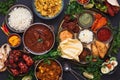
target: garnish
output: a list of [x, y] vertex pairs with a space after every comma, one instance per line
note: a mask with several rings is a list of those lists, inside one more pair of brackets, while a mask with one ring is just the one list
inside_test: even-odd
[[74, 16], [72, 15], [78, 14], [82, 12], [83, 12], [83, 6], [77, 3], [77, 1], [70, 1], [70, 2], [67, 7], [67, 11], [66, 9], [65, 14], [67, 14], [71, 16], [73, 19]]
[[5, 15], [8, 11], [8, 9], [17, 1], [15, 0], [4, 0], [6, 1], [1, 2], [3, 1], [0, 2], [0, 13]]
[[120, 44], [120, 24], [119, 22], [119, 26], [115, 28], [111, 27], [113, 31], [114, 35], [112, 44], [110, 49], [108, 53], [111, 54], [108, 56], [112, 56], [113, 54], [117, 54], [119, 52]]
[[44, 40], [40, 38], [39, 37], [38, 42], [42, 42]]
[[77, 69], [81, 69], [79, 70], [83, 72], [81, 73], [86, 72], [90, 74], [93, 75], [93, 79], [91, 80], [100, 80], [102, 74], [101, 73], [100, 68], [101, 70], [101, 65], [103, 62], [100, 58], [96, 57], [98, 58], [94, 58], [93, 56], [87, 56], [87, 58], [86, 58], [89, 63], [88, 66], [84, 67], [81, 67], [81, 66]]
[[33, 57], [34, 60], [36, 61], [37, 60], [50, 58], [55, 59], [61, 55], [60, 52], [61, 51], [56, 50], [52, 50], [48, 53], [43, 55], [39, 55], [38, 57], [38, 55]]

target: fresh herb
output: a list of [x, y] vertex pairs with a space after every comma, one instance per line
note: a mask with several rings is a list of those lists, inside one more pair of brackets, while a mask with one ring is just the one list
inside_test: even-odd
[[49, 59], [44, 59], [44, 63], [50, 65], [51, 63]]
[[42, 42], [44, 40], [40, 38], [39, 37], [38, 42]]
[[14, 77], [14, 76], [10, 74], [9, 73], [8, 78], [7, 80], [21, 80], [23, 78], [19, 77]]
[[111, 46], [109, 52], [110, 55], [108, 56], [111, 56], [118, 53], [119, 52], [120, 44], [120, 24], [119, 22], [119, 26], [114, 28], [112, 27], [111, 27], [113, 31], [113, 36], [114, 34], [113, 39], [113, 41]]
[[50, 58], [55, 59], [61, 55], [60, 52], [61, 51], [56, 50], [52, 50], [48, 53], [43, 55], [39, 55], [38, 57], [38, 55], [33, 57], [34, 60], [36, 61], [37, 60]]
[[70, 2], [67, 7], [67, 11], [66, 9], [65, 14], [67, 14], [71, 16], [72, 17], [74, 16], [72, 15], [78, 14], [82, 12], [83, 12], [83, 6], [77, 3], [77, 1], [70, 1]]
[[97, 60], [94, 60], [93, 56], [87, 56], [87, 61], [89, 61], [89, 64], [85, 67], [86, 66], [82, 67], [81, 66], [79, 67], [80, 71], [85, 72], [87, 72], [93, 75], [95, 77], [91, 80], [100, 80], [102, 73], [101, 75], [101, 71], [100, 68], [101, 70], [101, 65], [103, 62], [100, 58], [96, 57], [98, 58], [94, 58]]
[[10, 7], [17, 1], [15, 0], [4, 0], [6, 1], [1, 1], [0, 4], [0, 13], [5, 15]]

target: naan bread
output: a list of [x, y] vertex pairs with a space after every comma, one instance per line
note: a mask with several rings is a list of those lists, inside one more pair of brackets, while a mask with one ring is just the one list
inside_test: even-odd
[[101, 58], [104, 58], [105, 54], [106, 55], [108, 48], [105, 46], [107, 45], [102, 42], [96, 40], [95, 43], [98, 50], [99, 54]]
[[99, 56], [99, 54], [98, 50], [96, 46], [97, 45], [93, 43], [91, 46], [92, 50], [93, 56]]
[[79, 61], [79, 56], [83, 50], [83, 46], [81, 42], [77, 39], [67, 39], [61, 42], [60, 43], [59, 47], [58, 48], [61, 52], [62, 53], [61, 57], [69, 59], [73, 59]]

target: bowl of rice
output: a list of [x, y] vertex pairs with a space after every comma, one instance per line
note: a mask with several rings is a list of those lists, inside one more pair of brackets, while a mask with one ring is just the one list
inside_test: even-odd
[[22, 33], [29, 27], [32, 22], [33, 24], [33, 15], [31, 10], [26, 6], [21, 4], [19, 4], [12, 6], [9, 10], [7, 15], [6, 16], [6, 23], [9, 29], [14, 32], [18, 33]]

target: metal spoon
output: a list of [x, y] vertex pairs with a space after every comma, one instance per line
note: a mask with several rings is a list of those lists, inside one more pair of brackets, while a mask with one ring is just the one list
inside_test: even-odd
[[78, 80], [80, 80], [76, 75], [80, 76], [83, 80], [87, 80], [85, 78], [72, 69], [70, 65], [68, 63], [64, 63], [63, 69], [65, 70], [63, 71], [68, 71]]

